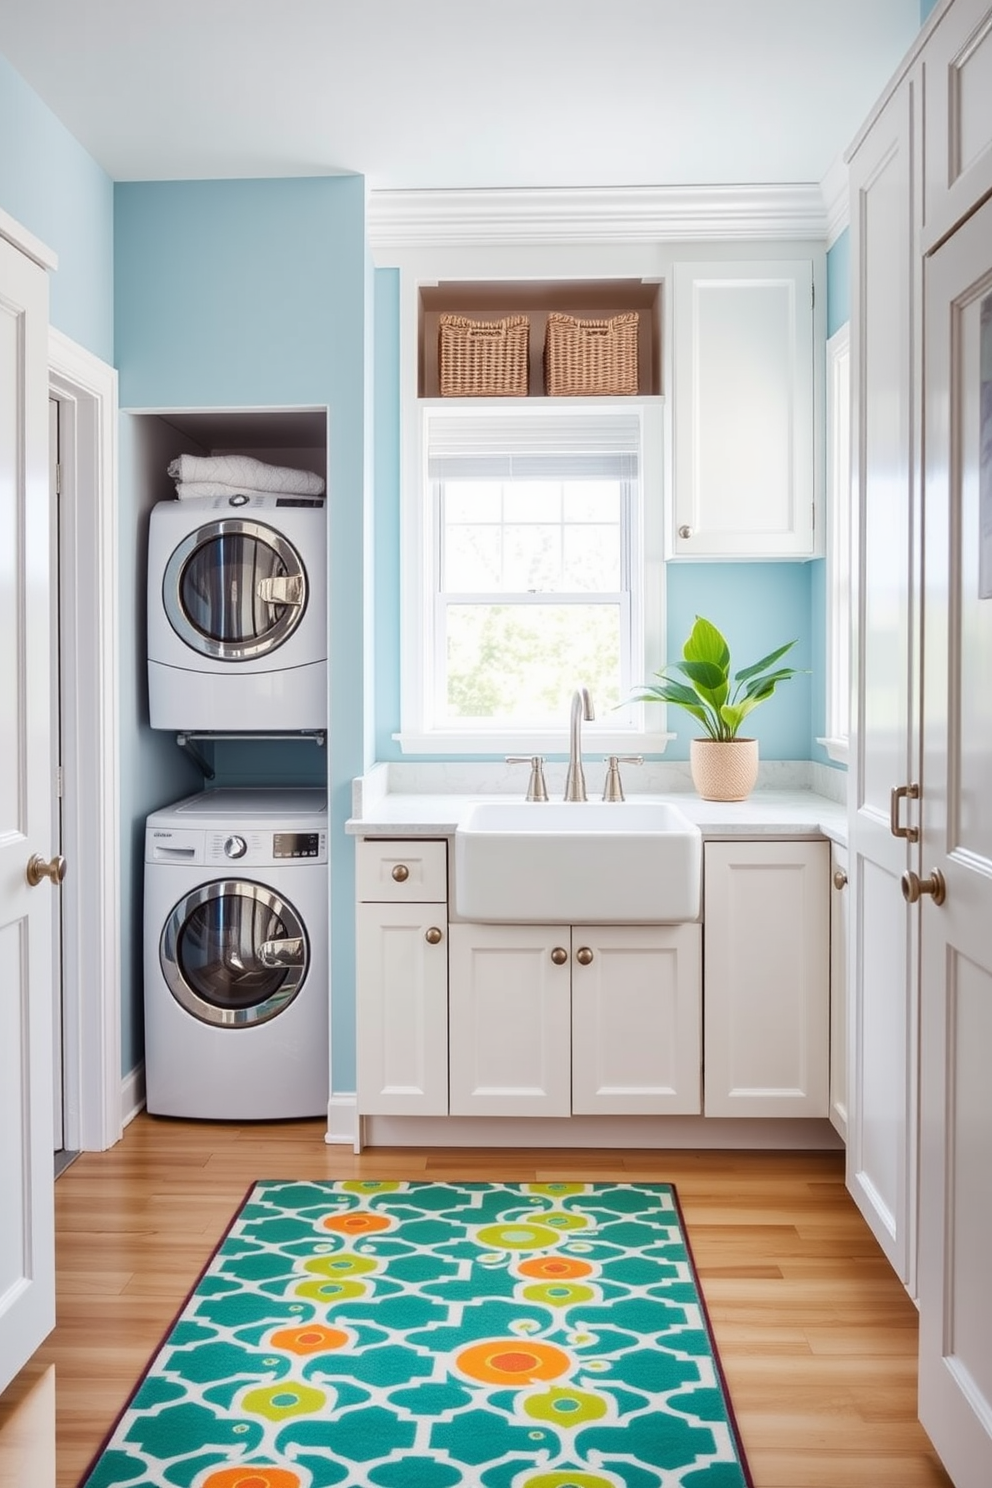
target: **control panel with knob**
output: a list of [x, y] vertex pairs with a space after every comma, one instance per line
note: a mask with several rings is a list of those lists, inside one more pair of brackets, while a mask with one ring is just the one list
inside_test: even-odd
[[231, 835], [225, 840], [223, 849], [226, 857], [236, 860], [244, 857], [247, 851], [247, 842], [242, 836], [236, 835]]

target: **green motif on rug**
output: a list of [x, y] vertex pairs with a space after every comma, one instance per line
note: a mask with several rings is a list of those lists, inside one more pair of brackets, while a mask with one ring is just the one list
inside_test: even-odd
[[750, 1482], [736, 1438], [671, 1186], [661, 1184], [349, 1182], [265, 1182], [255, 1186], [81, 1488], [564, 1488], [746, 1488]]

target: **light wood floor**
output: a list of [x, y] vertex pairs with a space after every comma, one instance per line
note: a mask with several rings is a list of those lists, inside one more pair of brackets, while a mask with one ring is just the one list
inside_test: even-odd
[[675, 1182], [756, 1488], [951, 1488], [916, 1415], [917, 1314], [844, 1188], [842, 1154], [372, 1149], [355, 1158], [347, 1149], [325, 1146], [322, 1121], [248, 1126], [181, 1122], [141, 1116], [129, 1126], [121, 1143], [106, 1154], [83, 1154], [56, 1182], [58, 1326], [30, 1366], [34, 1378], [55, 1364], [57, 1488], [74, 1487], [251, 1183], [256, 1179], [366, 1176], [419, 1178], [644, 1180]]

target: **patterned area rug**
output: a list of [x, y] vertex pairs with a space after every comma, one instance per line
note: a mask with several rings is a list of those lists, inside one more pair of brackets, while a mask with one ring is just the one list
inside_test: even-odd
[[742, 1488], [750, 1483], [672, 1188], [667, 1184], [355, 1182], [261, 1182], [253, 1188], [81, 1487], [96, 1488], [464, 1488]]

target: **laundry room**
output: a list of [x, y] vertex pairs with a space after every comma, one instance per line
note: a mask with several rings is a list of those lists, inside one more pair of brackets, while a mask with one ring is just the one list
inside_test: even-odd
[[[243, 1056], [229, 1078], [243, 1089], [262, 1084], [253, 1049], [277, 1044], [282, 1066], [297, 1073], [282, 1085], [321, 1088], [257, 1111], [238, 1106], [241, 1117], [304, 1114], [299, 1099], [323, 1113], [327, 1103], [329, 989], [335, 957], [347, 986], [353, 957], [351, 861], [342, 825], [350, 810], [350, 779], [362, 770], [362, 588], [365, 264], [362, 183], [289, 180], [116, 185], [117, 335], [120, 382], [119, 559], [121, 578], [122, 875], [134, 910], [122, 927], [122, 1075], [144, 1064], [151, 1108], [173, 1115], [221, 1115], [206, 1097], [216, 1036]], [[248, 457], [265, 470], [299, 472], [277, 493], [254, 492], [237, 508], [221, 498], [179, 496], [177, 477], [212, 469], [196, 461]], [[161, 977], [146, 974], [147, 943], [163, 950], [171, 908], [212, 883], [242, 878], [256, 887], [191, 903], [189, 924], [173, 924], [171, 950], [156, 960]], [[307, 957], [307, 987], [323, 991], [321, 1015], [301, 997], [285, 1010], [265, 993], [270, 980], [289, 987], [300, 955]], [[146, 1004], [170, 975], [182, 982], [189, 1009], [169, 993], [167, 1016], [182, 1015], [182, 1027], [152, 1030]], [[147, 1045], [169, 1046], [188, 1037], [180, 1062], [203, 1064], [179, 1091]], [[248, 586], [272, 627], [273, 642], [238, 635]], [[175, 815], [176, 804], [207, 789], [218, 811]], [[350, 998], [341, 998], [342, 1045], [352, 1045]], [[139, 934], [149, 901], [161, 909], [162, 924]], [[237, 1045], [220, 1030], [225, 1019], [242, 1032]], [[198, 614], [183, 602], [182, 585], [193, 590]], [[306, 1077], [299, 1081], [302, 1044], [309, 1050]], [[246, 946], [259, 953], [244, 971]], [[187, 224], [197, 221], [195, 253]], [[218, 993], [217, 964], [228, 985]], [[311, 1070], [318, 1049], [322, 1078]]]

